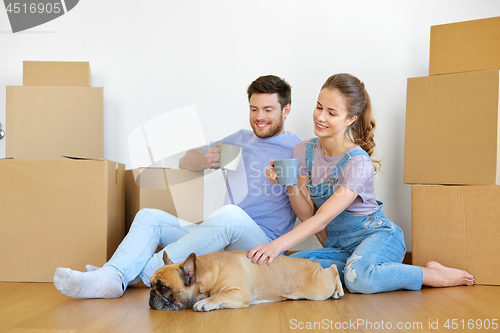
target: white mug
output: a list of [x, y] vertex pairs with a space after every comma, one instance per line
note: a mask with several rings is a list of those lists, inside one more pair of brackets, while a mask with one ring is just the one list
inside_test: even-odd
[[243, 148], [235, 145], [225, 144], [221, 144], [220, 153], [220, 169], [235, 171], [236, 170], [242, 155]]

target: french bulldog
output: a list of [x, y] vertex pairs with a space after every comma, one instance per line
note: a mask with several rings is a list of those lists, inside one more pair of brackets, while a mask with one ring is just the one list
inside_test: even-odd
[[324, 270], [318, 262], [306, 259], [296, 258], [281, 255], [276, 258], [271, 265], [252, 263], [244, 251], [222, 251], [199, 256], [192, 252], [184, 262], [176, 264], [172, 263], [165, 252], [163, 256], [164, 266], [157, 270], [150, 280], [151, 284], [149, 303], [150, 308], [164, 310], [175, 310], [192, 308], [196, 311], [207, 311], [226, 308], [241, 308], [260, 303], [280, 301], [288, 299], [296, 300], [300, 299], [321, 300], [342, 298], [344, 294], [337, 268], [334, 264]]

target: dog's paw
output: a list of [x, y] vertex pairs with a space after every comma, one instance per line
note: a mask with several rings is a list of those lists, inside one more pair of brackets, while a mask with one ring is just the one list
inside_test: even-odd
[[208, 299], [203, 299], [194, 304], [193, 309], [195, 311], [201, 312], [205, 312], [213, 310], [216, 310], [221, 308], [220, 304], [215, 304], [211, 303]]
[[330, 297], [330, 299], [339, 299], [343, 298], [344, 294], [343, 288], [340, 282], [341, 281], [339, 281], [336, 288], [334, 292]]
[[333, 299], [339, 299], [343, 298], [344, 294], [343, 290], [338, 291], [336, 290], [330, 298]]

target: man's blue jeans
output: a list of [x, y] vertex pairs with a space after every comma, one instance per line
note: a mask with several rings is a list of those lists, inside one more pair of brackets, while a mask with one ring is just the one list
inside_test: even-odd
[[[213, 213], [209, 218], [199, 225], [186, 222], [163, 211], [155, 209], [143, 209], [138, 212], [127, 235], [117, 249], [112, 257], [104, 266], [112, 267], [118, 271], [122, 278], [124, 286], [139, 276], [146, 286], [150, 286], [150, 279], [156, 270], [163, 266], [163, 252], [167, 252], [169, 259], [176, 263], [184, 261], [191, 252], [201, 255], [222, 250], [240, 250], [247, 251], [262, 243], [267, 243], [271, 241], [261, 228], [238, 206], [226, 205]], [[160, 252], [155, 253], [158, 246], [163, 248]]]

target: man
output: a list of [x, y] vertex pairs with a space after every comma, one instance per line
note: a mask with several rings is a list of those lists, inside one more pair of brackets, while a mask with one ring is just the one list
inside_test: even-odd
[[[179, 167], [192, 170], [201, 170], [220, 167], [219, 148], [221, 143], [233, 144], [243, 148], [243, 157], [235, 173], [230, 175], [229, 182], [231, 189], [240, 199], [236, 205], [226, 205], [214, 212], [209, 218], [199, 225], [181, 222], [177, 217], [156, 209], [143, 209], [138, 212], [127, 235], [120, 245], [111, 259], [101, 268], [87, 266], [87, 272], [74, 271], [68, 268], [57, 268], [54, 277], [54, 284], [61, 293], [76, 298], [119, 298], [128, 286], [142, 281], [149, 286], [151, 277], [157, 269], [163, 266], [163, 252], [166, 252], [173, 262], [182, 262], [192, 251], [199, 255], [222, 250], [240, 250], [247, 251], [259, 244], [269, 242], [292, 229], [296, 216], [291, 207], [286, 191], [278, 185], [270, 184], [265, 176], [265, 169], [270, 159], [280, 159], [291, 158], [294, 145], [302, 140], [299, 136], [284, 130], [284, 122], [291, 110], [291, 89], [287, 82], [275, 76], [261, 76], [249, 86], [247, 91], [250, 105], [250, 121], [253, 131], [241, 130], [223, 139], [215, 145], [205, 150], [191, 150], [180, 160]], [[158, 245], [163, 247], [162, 252], [154, 253]]]

